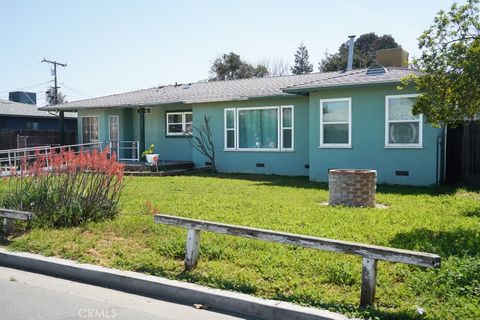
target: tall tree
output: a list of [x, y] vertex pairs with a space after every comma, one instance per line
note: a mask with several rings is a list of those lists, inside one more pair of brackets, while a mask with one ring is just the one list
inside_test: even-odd
[[255, 66], [248, 63], [242, 60], [239, 55], [232, 52], [228, 54], [224, 54], [220, 57], [215, 60], [212, 65], [210, 71], [211, 75], [210, 80], [221, 80], [219, 81], [228, 80], [250, 78], [258, 78], [268, 76], [268, 69], [265, 65], [259, 64]]
[[[395, 48], [400, 46], [391, 35], [385, 35], [379, 36], [372, 32], [370, 33], [363, 34], [356, 39], [354, 43], [353, 68], [355, 69], [368, 67], [375, 64], [375, 52], [380, 49]], [[340, 71], [346, 69], [348, 57], [348, 41], [341, 44], [337, 52], [333, 54], [326, 53], [325, 57], [319, 64], [319, 70], [323, 72], [334, 71]]]
[[307, 49], [303, 43], [304, 42], [301, 42], [295, 54], [295, 63], [293, 67], [291, 69], [292, 73], [296, 75], [307, 74], [311, 73], [313, 70], [313, 66], [309, 61], [309, 54]]
[[467, 0], [466, 4], [462, 5], [454, 3], [448, 12], [440, 11], [436, 16], [433, 23], [419, 38], [419, 47], [422, 51], [421, 57], [414, 61], [414, 65], [425, 73], [417, 77], [413, 75], [404, 79], [404, 84], [413, 83], [421, 94], [417, 99], [413, 111], [417, 114], [423, 113], [433, 125], [449, 124], [454, 126], [480, 113], [480, 17], [479, 0]]

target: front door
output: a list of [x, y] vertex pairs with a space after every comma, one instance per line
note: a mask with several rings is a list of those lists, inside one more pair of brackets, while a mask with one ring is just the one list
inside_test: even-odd
[[116, 153], [118, 158], [120, 158], [119, 151], [119, 143], [120, 139], [119, 134], [119, 116], [114, 115], [110, 115], [109, 118], [109, 137], [111, 152], [115, 152]]

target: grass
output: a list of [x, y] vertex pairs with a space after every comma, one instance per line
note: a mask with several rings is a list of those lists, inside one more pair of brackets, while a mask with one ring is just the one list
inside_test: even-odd
[[[179, 280], [327, 309], [358, 317], [390, 319], [480, 319], [480, 193], [464, 189], [446, 188], [422, 188], [391, 186], [378, 186], [377, 202], [391, 206], [387, 209], [333, 208], [320, 205], [328, 199], [327, 186], [296, 177], [232, 175], [213, 177], [205, 175], [171, 177], [144, 177], [130, 178], [121, 200], [122, 213], [115, 220], [99, 223], [91, 223], [79, 228], [31, 230], [26, 234], [13, 240], [9, 245], [10, 249], [33, 252], [116, 268], [137, 271]], [[184, 229], [154, 224], [151, 211], [144, 206], [148, 200], [163, 213], [261, 228], [437, 253], [442, 256], [442, 267], [436, 270], [379, 261], [376, 303], [375, 309], [361, 310], [357, 308], [360, 293], [361, 258], [235, 237], [206, 233], [202, 233], [200, 263], [194, 272], [183, 272], [183, 259], [186, 233]], [[425, 309], [425, 314], [419, 315], [418, 309]]]

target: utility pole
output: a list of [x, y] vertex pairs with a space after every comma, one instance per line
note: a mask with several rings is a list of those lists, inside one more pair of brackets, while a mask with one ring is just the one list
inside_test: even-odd
[[[44, 62], [53, 65], [54, 85], [53, 90], [54, 88], [54, 100], [53, 104], [56, 105], [58, 104], [58, 95], [57, 74], [57, 65], [64, 67], [68, 66], [67, 65], [66, 63], [60, 63], [56, 61], [54, 61], [48, 60], [44, 58], [41, 62], [43, 63]], [[60, 144], [63, 145], [65, 144], [65, 139], [64, 118], [64, 111], [60, 111], [59, 114], [59, 120], [60, 140]]]
[[54, 105], [58, 104], [58, 94], [57, 75], [57, 65], [64, 67], [68, 66], [67, 65], [66, 63], [62, 63], [55, 61], [48, 60], [44, 58], [41, 62], [49, 63], [49, 64], [53, 65], [54, 84], [54, 88], [53, 86], [54, 92]]

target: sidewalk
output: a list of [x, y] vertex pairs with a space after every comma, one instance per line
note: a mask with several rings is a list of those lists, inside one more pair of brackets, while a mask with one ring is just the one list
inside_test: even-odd
[[47, 319], [51, 320], [102, 319], [129, 320], [133, 319], [144, 320], [175, 320], [179, 319], [218, 320], [229, 320], [246, 319], [194, 308], [190, 306], [172, 303], [105, 288], [13, 269], [0, 267], [0, 318], [4, 320], [22, 320], [26, 319], [33, 320]]

